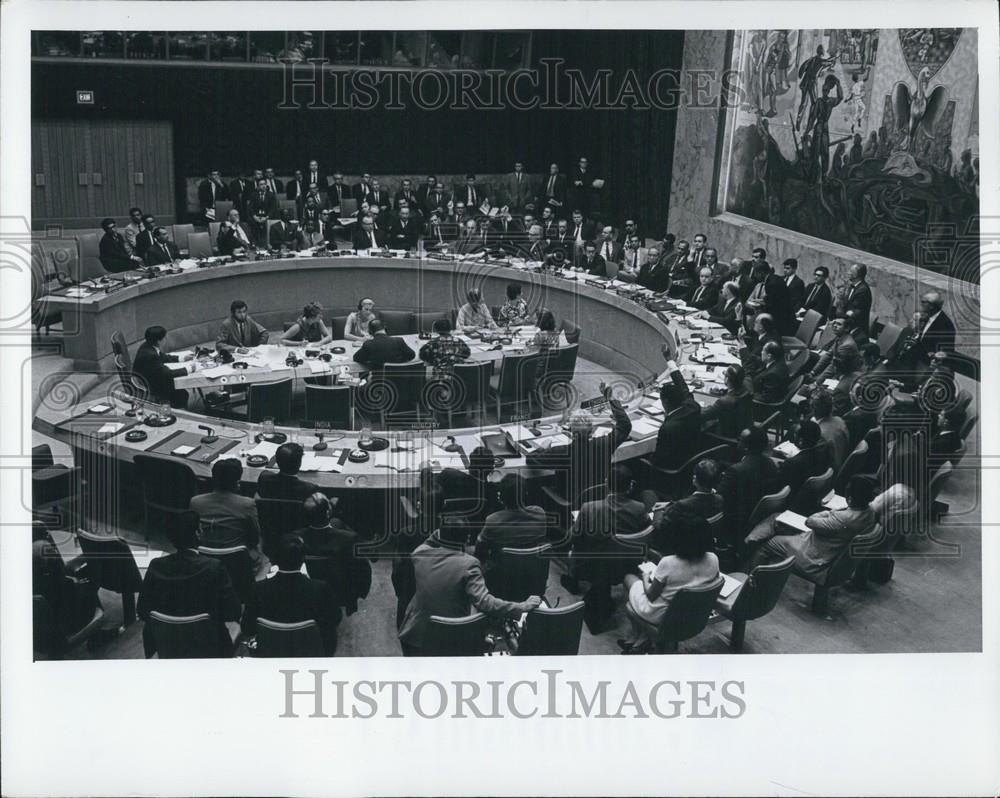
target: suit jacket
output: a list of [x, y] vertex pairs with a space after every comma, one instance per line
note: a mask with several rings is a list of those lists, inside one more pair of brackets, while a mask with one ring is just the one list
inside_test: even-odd
[[678, 467], [699, 451], [701, 428], [700, 414], [701, 408], [688, 391], [688, 387], [679, 371], [673, 371], [670, 376], [675, 386], [688, 394], [680, 407], [666, 413], [657, 436], [657, 443], [653, 458], [654, 464], [662, 468], [673, 468]]
[[747, 527], [750, 517], [760, 498], [775, 491], [779, 483], [778, 468], [771, 458], [763, 454], [755, 455], [747, 454], [741, 461], [726, 469], [721, 479], [718, 492], [722, 495], [726, 527], [732, 543], [740, 542], [749, 531]]
[[612, 400], [609, 405], [616, 424], [611, 433], [588, 439], [574, 436], [568, 445], [556, 447], [527, 455], [526, 466], [556, 470], [565, 497], [575, 505], [580, 494], [589, 487], [605, 482], [614, 452], [628, 437], [633, 426], [625, 410], [617, 400]]
[[776, 537], [772, 542], [785, 555], [792, 555], [795, 559], [794, 568], [796, 572], [806, 574], [818, 573], [827, 567], [850, 543], [856, 536], [869, 532], [878, 520], [871, 506], [861, 510], [847, 508], [839, 510], [825, 510], [809, 516], [805, 521], [810, 531], [794, 535]]
[[293, 179], [288, 182], [285, 188], [285, 195], [287, 200], [296, 200], [301, 201], [308, 190], [308, 184], [304, 178], [300, 180]]
[[468, 184], [455, 185], [452, 195], [455, 202], [462, 202], [466, 204], [467, 214], [472, 217], [479, 213], [478, 209], [487, 197], [487, 193], [484, 186], [477, 184], [471, 187], [473, 200], [469, 201], [470, 193]]
[[400, 206], [400, 200], [406, 199], [410, 208], [415, 213], [419, 211], [421, 207], [419, 203], [419, 199], [416, 191], [411, 189], [408, 194], [401, 189], [395, 193], [393, 200], [393, 208], [397, 210]]
[[372, 187], [368, 200], [370, 205], [375, 204], [384, 212], [389, 209], [391, 202], [391, 198], [388, 189], [381, 186], [377, 190]]
[[588, 275], [603, 277], [608, 277], [607, 264], [604, 258], [600, 255], [595, 255], [592, 262], [588, 262], [585, 258], [580, 261], [580, 266], [585, 269]]
[[602, 240], [597, 240], [597, 254], [605, 259], [605, 261], [618, 262], [622, 261], [623, 246], [616, 241], [612, 241], [606, 242]]
[[[676, 519], [682, 516], [697, 516], [707, 520], [716, 516], [723, 511], [723, 498], [717, 493], [697, 492], [669, 504], [658, 517], [654, 517], [654, 528], [649, 544], [655, 551], [664, 556], [675, 553], [674, 533], [676, 528]], [[710, 548], [714, 550], [715, 540], [710, 542]]]
[[[355, 250], [364, 250], [372, 248], [370, 235], [360, 228], [354, 232], [352, 239], [353, 246]], [[386, 243], [385, 233], [377, 229], [373, 231], [378, 248], [384, 247]]]
[[582, 553], [592, 554], [609, 550], [614, 534], [633, 534], [641, 531], [650, 526], [650, 519], [643, 502], [618, 494], [612, 493], [603, 499], [583, 503], [571, 531], [573, 553], [578, 555]]
[[[582, 236], [582, 243], [593, 240], [596, 233], [596, 228], [593, 223], [583, 220], [580, 225]], [[575, 243], [577, 239], [577, 226], [570, 220], [568, 227], [569, 233], [569, 238]]]
[[275, 224], [270, 226], [268, 235], [269, 241], [269, 245], [271, 249], [279, 249], [283, 246], [295, 250], [298, 246], [298, 234], [301, 230], [297, 227], [280, 220]]
[[860, 354], [857, 343], [851, 334], [847, 333], [831, 340], [824, 346], [816, 363], [811, 372], [815, 380], [819, 381], [832, 377], [835, 373], [835, 361], [839, 359], [856, 357]]
[[165, 252], [159, 243], [151, 247], [147, 248], [143, 257], [144, 261], [147, 266], [152, 266], [170, 263], [180, 259], [180, 254], [173, 242], [167, 241], [165, 244], [167, 251]]
[[709, 310], [708, 320], [715, 324], [718, 324], [724, 327], [730, 332], [735, 334], [739, 324], [740, 320], [737, 314], [740, 304], [738, 299], [729, 299], [720, 293], [718, 300], [715, 306]]
[[175, 355], [168, 355], [158, 351], [155, 347], [144, 341], [138, 348], [133, 359], [133, 372], [144, 379], [153, 397], [160, 401], [168, 401], [174, 395], [174, 373], [166, 364], [179, 362]]
[[418, 203], [423, 210], [425, 215], [429, 216], [431, 212], [438, 208], [446, 208], [451, 195], [440, 186], [436, 186], [432, 192], [425, 182], [417, 190]]
[[213, 194], [213, 181], [206, 179], [200, 182], [198, 190], [199, 204], [202, 209], [214, 208], [216, 201], [229, 199], [229, 193], [224, 184], [215, 184], [214, 197]]
[[737, 438], [742, 431], [753, 424], [753, 395], [747, 386], [743, 384], [737, 392], [729, 392], [718, 398], [716, 402], [701, 411], [701, 419], [703, 424], [714, 420], [718, 421], [716, 432], [721, 436], [729, 438]]
[[[807, 479], [822, 474], [833, 465], [830, 447], [826, 441], [822, 440], [816, 445], [802, 449], [796, 455], [781, 462], [779, 469], [780, 481], [791, 488], [790, 496], [793, 500]], [[815, 508], [809, 508], [806, 514], [811, 511]]]
[[926, 331], [920, 331], [919, 345], [923, 352], [923, 357], [929, 362], [934, 353], [939, 350], [947, 352], [955, 352], [956, 328], [951, 319], [942, 311], [936, 317]]
[[116, 232], [112, 233], [105, 233], [100, 240], [99, 249], [99, 259], [104, 269], [109, 272], [118, 273], [136, 268], [139, 265], [133, 262], [124, 237]]
[[284, 191], [284, 183], [276, 177], [274, 178], [265, 178], [267, 187], [270, 192], [276, 196]]
[[[143, 621], [148, 621], [152, 610], [179, 617], [208, 613], [217, 630], [220, 656], [232, 655], [232, 643], [224, 623], [239, 619], [240, 602], [233, 589], [228, 572], [220, 562], [188, 549], [154, 559], [150, 562], [138, 597], [137, 614]], [[156, 651], [151, 625], [147, 623], [143, 631], [144, 646], [148, 658]]]
[[317, 183], [318, 188], [321, 192], [326, 193], [329, 185], [328, 178], [321, 166], [314, 172], [307, 167], [302, 169], [303, 181], [306, 188], [313, 182]]
[[143, 258], [148, 248], [156, 244], [153, 230], [149, 230], [143, 229], [136, 237], [135, 250], [135, 254]]
[[269, 190], [265, 191], [262, 196], [258, 190], [254, 190], [247, 198], [247, 208], [250, 215], [255, 218], [259, 217], [276, 218], [278, 208], [276, 195]]
[[810, 310], [814, 310], [820, 314], [823, 322], [827, 319], [832, 301], [832, 293], [828, 284], [824, 283], [820, 285], [813, 284], [805, 288], [805, 294], [801, 308], [806, 311]]
[[717, 303], [719, 295], [719, 288], [714, 283], [710, 283], [706, 286], [698, 285], [692, 289], [686, 301], [689, 306], [697, 308], [699, 310], [708, 310], [714, 307]]
[[823, 439], [830, 444], [834, 468], [836, 473], [850, 453], [850, 433], [844, 420], [839, 416], [831, 416], [818, 422]]
[[253, 233], [247, 225], [241, 221], [238, 224], [246, 238], [247, 244], [239, 238], [236, 233], [235, 227], [231, 226], [227, 228], [220, 228], [218, 236], [217, 247], [221, 255], [232, 255], [236, 249], [244, 249], [254, 244], [254, 237]]
[[516, 174], [512, 172], [505, 176], [502, 186], [504, 202], [508, 205], [511, 210], [522, 209], [529, 203], [533, 202], [535, 198], [533, 180], [526, 173], [522, 172], [519, 181]]
[[642, 263], [637, 279], [638, 284], [655, 292], [660, 293], [668, 290], [670, 286], [670, 269], [667, 263], [661, 258], [656, 261], [651, 261], [648, 259]]
[[792, 312], [795, 313], [801, 308], [805, 299], [806, 291], [806, 287], [802, 279], [797, 275], [793, 275], [790, 280], [782, 278], [785, 281], [788, 299], [788, 303]]
[[310, 495], [318, 490], [318, 486], [313, 483], [303, 480], [296, 476], [275, 472], [267, 471], [260, 474], [257, 484], [257, 498], [276, 499], [294, 501], [302, 501]]
[[500, 599], [489, 594], [479, 561], [471, 555], [427, 540], [416, 548], [412, 554], [415, 582], [415, 593], [408, 606], [399, 633], [400, 642], [418, 649], [422, 647], [426, 628], [431, 616], [460, 617], [468, 615], [474, 609], [494, 617], [504, 617], [517, 614], [521, 604]]
[[779, 356], [753, 377], [754, 397], [756, 401], [767, 403], [774, 403], [782, 401], [789, 389], [790, 378], [787, 366], [783, 356]]
[[419, 223], [415, 221], [411, 218], [404, 227], [401, 221], [397, 219], [392, 223], [389, 233], [389, 246], [394, 249], [400, 249], [409, 250], [416, 247], [419, 234]]
[[258, 617], [282, 623], [293, 623], [310, 620], [316, 621], [319, 628], [326, 656], [334, 656], [337, 645], [337, 627], [342, 618], [340, 608], [333, 601], [331, 587], [325, 581], [314, 580], [299, 572], [278, 571], [271, 577], [255, 582], [253, 591], [244, 610], [241, 622], [241, 631], [248, 636], [256, 633]]
[[547, 543], [548, 526], [546, 513], [541, 507], [529, 505], [513, 509], [503, 508], [487, 515], [477, 540], [475, 555], [489, 571], [493, 561], [502, 548], [530, 548]]
[[236, 209], [243, 213], [245, 209], [245, 201], [247, 196], [253, 189], [252, 183], [249, 179], [237, 177], [231, 182], [229, 188], [229, 195]]
[[216, 342], [216, 347], [219, 351], [241, 347], [254, 347], [266, 343], [268, 339], [268, 331], [248, 315], [243, 325], [242, 334], [238, 322], [231, 316], [222, 321]]
[[844, 294], [843, 305], [843, 311], [853, 311], [859, 328], [867, 334], [869, 327], [872, 302], [872, 295], [870, 286], [864, 280], [853, 286], [848, 286]]
[[386, 363], [404, 363], [415, 359], [415, 353], [402, 338], [380, 333], [365, 341], [354, 356], [354, 361], [374, 368], [378, 368]]
[[566, 196], [566, 177], [561, 174], [557, 174], [551, 189], [550, 188], [551, 175], [545, 175], [541, 180], [539, 188], [539, 197], [545, 205], [547, 204], [555, 208], [561, 208], [565, 202]]
[[242, 545], [256, 549], [260, 539], [260, 530], [257, 509], [253, 499], [234, 492], [214, 490], [210, 492], [196, 495], [190, 500], [190, 509], [199, 514], [201, 526], [200, 542], [206, 546], [220, 548]]
[[352, 187], [352, 193], [360, 206], [362, 202], [366, 200], [371, 201], [372, 188], [370, 184], [359, 182]]
[[358, 600], [369, 596], [372, 577], [371, 565], [365, 557], [357, 555], [357, 547], [361, 541], [358, 534], [334, 517], [327, 526], [319, 528], [308, 527], [295, 531], [305, 542], [307, 556], [323, 558], [321, 562], [312, 562], [308, 565], [309, 571], [330, 585], [335, 605], [345, 608], [349, 616], [357, 610]]

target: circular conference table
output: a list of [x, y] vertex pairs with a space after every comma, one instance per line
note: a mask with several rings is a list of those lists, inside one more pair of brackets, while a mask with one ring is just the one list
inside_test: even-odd
[[[580, 275], [560, 276], [537, 272], [523, 266], [409, 258], [301, 257], [200, 268], [140, 281], [110, 293], [97, 290], [86, 296], [49, 298], [77, 328], [66, 339], [66, 353], [81, 369], [97, 368], [106, 376], [101, 390], [85, 401], [66, 390], [59, 400], [43, 400], [36, 413], [33, 429], [71, 445], [78, 465], [100, 470], [111, 494], [135, 490], [131, 464], [136, 454], [152, 453], [182, 457], [200, 479], [210, 477], [212, 463], [220, 457], [242, 457], [244, 491], [251, 492], [262, 469], [246, 466], [249, 454], [273, 455], [276, 444], [256, 441], [262, 425], [175, 411], [176, 421], [165, 427], [148, 426], [142, 414], [156, 411], [140, 402], [138, 416], [128, 414], [134, 405], [119, 389], [111, 364], [111, 334], [119, 330], [133, 349], [147, 326], [159, 323], [169, 328], [168, 345], [174, 350], [214, 341], [219, 323], [234, 298], [247, 300], [252, 316], [279, 337], [283, 321], [293, 321], [306, 301], [319, 300], [327, 307], [349, 308], [362, 296], [373, 296], [379, 309], [446, 311], [461, 304], [469, 287], [482, 287], [487, 302], [500, 305], [507, 283], [520, 283], [530, 308], [545, 307], [581, 326], [580, 355], [616, 372], [615, 390], [626, 402], [634, 427], [630, 438], [617, 449], [616, 462], [651, 454], [663, 415], [654, 376], [664, 379], [663, 343], [677, 350], [677, 361], [693, 386], [696, 399], [704, 406], [714, 403], [725, 369], [697, 363], [707, 359], [718, 366], [731, 361], [718, 337], [725, 331], [679, 312], [653, 312], [632, 298], [651, 294], [623, 283], [596, 284]], [[357, 464], [347, 457], [359, 444], [359, 431], [323, 429], [327, 450], [313, 453], [317, 429], [279, 426], [274, 429], [306, 447], [305, 478], [351, 505], [364, 506], [364, 516], [392, 525], [395, 501], [386, 501], [387, 491], [414, 489], [421, 466], [466, 468], [465, 456], [491, 435], [505, 435], [518, 454], [506, 457], [497, 471], [527, 470], [525, 455], [545, 445], [561, 444], [560, 414], [539, 419], [455, 429], [418, 429], [377, 433], [389, 439], [390, 447]], [[236, 358], [262, 365], [239, 372], [208, 363], [175, 380], [176, 387], [216, 389], [229, 374], [252, 381], [319, 376], [325, 369], [357, 371], [349, 342], [333, 342], [347, 350], [327, 363], [312, 357], [293, 369], [283, 364], [290, 350], [301, 357], [314, 346], [264, 346]], [[470, 341], [474, 359], [498, 359], [506, 353]], [[606, 406], [588, 409], [595, 423], [609, 432], [612, 420]], [[147, 435], [141, 442], [126, 441], [126, 432], [142, 429]], [[210, 425], [219, 439], [209, 445], [200, 440]], [[416, 352], [423, 342], [411, 333], [407, 340]], [[461, 451], [445, 451], [450, 437]]]

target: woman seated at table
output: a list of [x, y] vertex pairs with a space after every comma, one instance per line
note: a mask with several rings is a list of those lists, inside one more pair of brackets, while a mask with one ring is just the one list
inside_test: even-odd
[[321, 317], [322, 307], [318, 302], [312, 302], [304, 306], [302, 316], [282, 335], [281, 342], [286, 345], [293, 345], [307, 343], [320, 345], [329, 344], [332, 340], [332, 334]]
[[369, 325], [372, 320], [376, 319], [377, 315], [374, 311], [375, 304], [373, 299], [365, 297], [357, 304], [357, 311], [350, 313], [345, 324], [345, 339], [353, 341], [362, 341], [372, 337], [369, 331]]
[[481, 329], [485, 328], [494, 329], [498, 327], [492, 316], [489, 308], [482, 299], [482, 295], [480, 289], [472, 289], [467, 293], [468, 303], [462, 306], [458, 313], [456, 327], [463, 329]]
[[528, 309], [526, 301], [522, 298], [522, 288], [520, 284], [512, 283], [507, 285], [506, 290], [507, 299], [499, 311], [499, 323], [509, 326], [526, 324], [528, 319]]
[[539, 315], [537, 323], [539, 330], [531, 341], [531, 346], [536, 347], [541, 351], [545, 351], [559, 347], [560, 331], [556, 325], [556, 321], [553, 313], [548, 310], [543, 310]]
[[679, 513], [673, 520], [671, 532], [675, 540], [674, 553], [661, 558], [654, 568], [644, 569], [641, 578], [627, 573], [624, 581], [632, 630], [631, 638], [617, 640], [624, 654], [643, 654], [652, 650], [652, 643], [645, 628], [635, 617], [658, 627], [674, 596], [681, 589], [707, 586], [719, 577], [719, 563], [716, 554], [711, 551], [712, 539], [705, 519], [692, 512]]

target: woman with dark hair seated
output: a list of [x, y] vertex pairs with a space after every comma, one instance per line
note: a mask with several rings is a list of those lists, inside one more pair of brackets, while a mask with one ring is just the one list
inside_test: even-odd
[[531, 346], [536, 347], [542, 351], [558, 348], [560, 339], [561, 332], [557, 327], [555, 318], [553, 313], [547, 309], [540, 312], [537, 324], [539, 331], [534, 337], [531, 342]]
[[502, 325], [506, 326], [521, 325], [526, 323], [528, 315], [527, 303], [522, 296], [522, 286], [517, 283], [511, 283], [506, 286], [506, 300], [499, 310], [498, 322]]
[[319, 345], [324, 345], [332, 342], [332, 335], [321, 316], [323, 308], [318, 302], [310, 302], [303, 309], [303, 313], [291, 327], [282, 335], [281, 342], [286, 345], [293, 345], [307, 343]]
[[[711, 537], [707, 530], [707, 520], [691, 512], [676, 516], [672, 522], [672, 537], [674, 553], [661, 558], [654, 568], [643, 568], [641, 577], [630, 573], [624, 577], [628, 606], [637, 617], [657, 626], [669, 607], [673, 597], [681, 589], [705, 586], [716, 580], [719, 574], [719, 562], [715, 553], [710, 551]], [[627, 639], [617, 640], [624, 654], [645, 654], [653, 649], [644, 627], [632, 620], [632, 635]]]

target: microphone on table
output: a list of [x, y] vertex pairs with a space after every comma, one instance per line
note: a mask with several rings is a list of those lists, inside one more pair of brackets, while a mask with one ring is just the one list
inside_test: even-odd
[[203, 444], [210, 444], [218, 441], [219, 437], [214, 434], [214, 429], [206, 425], [198, 425], [198, 429], [206, 431], [206, 434], [199, 440]]
[[324, 439], [324, 433], [321, 431], [317, 433], [318, 442], [312, 446], [313, 451], [322, 451], [326, 450], [328, 446]]

